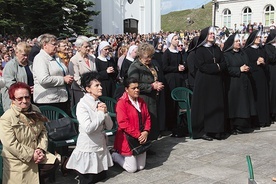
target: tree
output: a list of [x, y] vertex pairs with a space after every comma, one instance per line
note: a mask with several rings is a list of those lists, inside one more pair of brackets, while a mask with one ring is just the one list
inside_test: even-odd
[[58, 36], [64, 35], [69, 36], [73, 34], [86, 34], [89, 28], [87, 23], [92, 20], [92, 16], [98, 15], [99, 12], [92, 11], [88, 9], [96, 4], [89, 1], [81, 0], [44, 0], [40, 1], [34, 0], [0, 0], [0, 31], [3, 35], [4, 33], [20, 35], [30, 37], [36, 37], [44, 33], [49, 33]]

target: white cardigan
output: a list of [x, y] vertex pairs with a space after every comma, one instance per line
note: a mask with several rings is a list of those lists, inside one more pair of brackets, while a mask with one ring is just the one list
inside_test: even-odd
[[66, 85], [64, 81], [64, 76], [63, 69], [65, 73], [66, 76], [68, 72], [68, 71], [67, 67], [61, 62], [59, 62], [59, 58], [53, 58], [42, 49], [41, 49], [39, 53], [35, 56], [33, 64], [34, 89], [34, 93], [33, 95], [35, 104], [36, 103], [57, 103], [66, 102], [68, 99], [68, 94], [66, 89]]

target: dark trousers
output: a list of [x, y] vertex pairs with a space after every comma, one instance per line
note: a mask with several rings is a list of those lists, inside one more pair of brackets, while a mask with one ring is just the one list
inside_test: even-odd
[[54, 164], [40, 164], [38, 165], [39, 169], [39, 176], [40, 184], [45, 184], [45, 179], [51, 176], [52, 174], [53, 176], [55, 172], [59, 165], [59, 163], [58, 159], [56, 159]]
[[80, 184], [93, 184], [105, 179], [106, 179], [107, 175], [106, 176], [106, 172], [105, 170], [97, 174], [80, 174], [79, 172], [79, 178]]

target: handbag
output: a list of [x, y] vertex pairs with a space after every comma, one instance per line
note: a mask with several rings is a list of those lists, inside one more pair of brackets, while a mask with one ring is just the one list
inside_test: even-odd
[[147, 141], [146, 143], [142, 144], [139, 143], [138, 139], [131, 136], [126, 133], [125, 133], [129, 146], [131, 149], [133, 155], [135, 156], [143, 153], [150, 149], [151, 145], [151, 141]]
[[[151, 145], [151, 141], [147, 141], [146, 143], [142, 144], [141, 145], [137, 138], [135, 138], [125, 132], [126, 138], [128, 142], [129, 146], [131, 149], [133, 155], [135, 156], [143, 153], [150, 149]], [[145, 129], [144, 128], [142, 121], [142, 117], [141, 112], [137, 111], [139, 118], [139, 128], [141, 132]]]
[[55, 120], [51, 120], [50, 122], [46, 122], [45, 125], [48, 132], [48, 137], [53, 140], [57, 141], [62, 140], [66, 140], [71, 138], [77, 135], [78, 134], [76, 130], [75, 125], [71, 118], [69, 117], [66, 117]]

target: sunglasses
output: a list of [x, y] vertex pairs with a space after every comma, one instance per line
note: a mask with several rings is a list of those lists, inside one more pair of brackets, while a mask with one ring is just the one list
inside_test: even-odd
[[21, 96], [23, 97], [13, 98], [18, 101], [23, 101], [23, 99], [27, 100], [25, 101], [30, 100], [31, 97], [29, 96]]
[[178, 47], [183, 47], [183, 45], [178, 45]]

